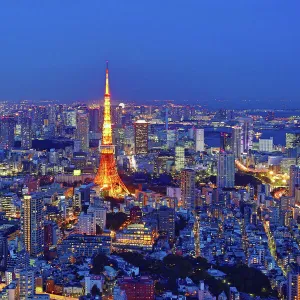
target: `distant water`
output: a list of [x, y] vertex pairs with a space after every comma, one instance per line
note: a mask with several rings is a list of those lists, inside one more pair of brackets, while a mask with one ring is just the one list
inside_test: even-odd
[[[228, 132], [232, 131], [228, 128], [215, 128], [211, 127], [213, 128], [205, 128], [205, 143], [210, 147], [219, 147], [220, 145], [220, 133], [223, 132]], [[285, 145], [285, 137], [287, 132], [291, 132], [291, 130], [284, 129], [280, 129], [276, 130], [272, 129], [270, 130], [264, 130], [260, 131], [262, 134], [260, 138], [263, 138], [267, 139], [271, 137], [273, 137], [274, 143], [276, 145]], [[254, 142], [258, 142], [258, 140], [254, 135]]]

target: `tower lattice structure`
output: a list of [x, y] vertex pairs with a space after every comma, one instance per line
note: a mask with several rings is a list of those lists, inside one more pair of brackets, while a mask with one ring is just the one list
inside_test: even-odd
[[129, 192], [125, 185], [122, 181], [118, 173], [114, 154], [115, 148], [112, 142], [111, 108], [110, 93], [109, 84], [109, 80], [108, 63], [106, 69], [106, 79], [104, 101], [104, 115], [102, 135], [102, 143], [100, 149], [101, 155], [100, 159], [100, 163], [94, 182], [96, 184], [105, 192], [110, 196], [116, 198], [120, 198], [129, 193]]

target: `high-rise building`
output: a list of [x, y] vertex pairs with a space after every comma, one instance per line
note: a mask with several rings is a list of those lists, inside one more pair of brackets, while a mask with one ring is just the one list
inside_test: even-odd
[[176, 139], [176, 130], [167, 130], [167, 148], [170, 149], [174, 148], [175, 147]]
[[169, 208], [166, 206], [161, 206], [158, 211], [158, 227], [161, 234], [168, 236], [168, 238], [173, 239], [175, 236], [175, 209], [173, 208]]
[[81, 150], [85, 152], [88, 152], [89, 148], [89, 118], [87, 113], [82, 112], [78, 112], [77, 117], [77, 125], [76, 136], [77, 140], [80, 140], [81, 144]]
[[253, 143], [253, 122], [252, 118], [248, 117], [243, 117], [245, 118], [240, 118], [238, 119], [240, 127], [241, 127], [241, 147], [242, 153], [250, 153], [248, 152], [252, 149]]
[[107, 210], [105, 207], [97, 206], [92, 206], [90, 205], [87, 211], [88, 214], [92, 214], [94, 219], [93, 222], [101, 228], [102, 230], [105, 229], [106, 225], [106, 218]]
[[24, 237], [25, 247], [26, 251], [32, 256], [34, 257], [38, 256], [42, 254], [44, 249], [44, 229], [43, 206], [43, 195], [39, 193], [35, 193], [33, 194], [27, 194], [23, 196], [22, 219], [22, 229]]
[[300, 267], [298, 264], [290, 265], [291, 269], [288, 274], [287, 279], [287, 299], [291, 300], [294, 299], [300, 299]]
[[273, 137], [270, 137], [270, 139], [259, 139], [259, 151], [264, 152], [272, 152], [273, 150]]
[[225, 132], [221, 132], [220, 137], [220, 151], [233, 151], [233, 137], [231, 133]]
[[83, 212], [80, 213], [78, 220], [78, 233], [81, 234], [92, 235], [96, 235], [96, 224], [94, 216], [92, 213], [88, 213], [86, 214]]
[[72, 127], [76, 128], [77, 124], [77, 114], [76, 110], [67, 110], [65, 113], [65, 125], [68, 127]]
[[24, 269], [20, 270], [16, 270], [15, 275], [18, 282], [18, 290], [19, 298], [17, 299], [24, 300], [31, 299], [31, 297], [33, 297], [35, 293], [35, 276], [34, 269]]
[[123, 197], [125, 194], [129, 194], [128, 190], [122, 181], [118, 173], [114, 153], [115, 153], [114, 146], [112, 143], [112, 134], [111, 111], [110, 95], [109, 82], [109, 78], [108, 65], [106, 71], [106, 82], [105, 86], [104, 107], [104, 117], [102, 135], [102, 139], [100, 163], [97, 173], [93, 182], [100, 187], [101, 191], [108, 194], [109, 196], [119, 198]]
[[182, 146], [176, 146], [175, 149], [175, 166], [177, 171], [178, 171], [182, 170], [185, 166], [185, 148]]
[[139, 120], [135, 122], [135, 154], [147, 154], [148, 152], [148, 123], [144, 120]]
[[300, 166], [293, 165], [291, 166], [290, 167], [290, 171], [289, 188], [289, 196], [295, 197], [295, 188], [300, 185]]
[[233, 152], [235, 156], [235, 158], [239, 159], [241, 156], [242, 151], [241, 136], [241, 127], [239, 126], [234, 126], [232, 129], [232, 142]]
[[192, 169], [185, 168], [187, 169], [182, 169], [181, 174], [181, 199], [183, 206], [189, 209], [193, 210], [195, 207], [195, 171]]
[[32, 145], [32, 122], [31, 118], [27, 117], [23, 117], [21, 120], [21, 147], [25, 149], [31, 149]]
[[219, 154], [217, 170], [217, 187], [222, 188], [232, 188], [234, 187], [235, 179], [235, 161], [234, 154], [229, 152], [221, 151]]
[[7, 266], [8, 250], [8, 245], [7, 238], [4, 234], [0, 234], [0, 271], [2, 272], [6, 271]]
[[300, 146], [300, 133], [286, 133], [286, 148], [294, 148], [298, 146]]
[[204, 129], [198, 128], [196, 128], [195, 133], [195, 144], [196, 144], [195, 148], [196, 152], [201, 152], [205, 150], [204, 145]]
[[89, 131], [98, 133], [99, 131], [100, 133], [100, 110], [97, 108], [91, 108], [93, 109], [89, 109]]
[[6, 117], [2, 117], [0, 121], [0, 136], [1, 140], [0, 141], [0, 145], [2, 149], [11, 149], [14, 145], [14, 133], [16, 124], [15, 119], [13, 116], [4, 116]]

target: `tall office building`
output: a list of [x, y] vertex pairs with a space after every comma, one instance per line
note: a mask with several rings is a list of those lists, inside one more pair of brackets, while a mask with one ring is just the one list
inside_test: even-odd
[[148, 123], [144, 120], [139, 120], [134, 123], [135, 133], [135, 154], [147, 154], [148, 152]]
[[217, 170], [217, 187], [222, 188], [232, 188], [234, 187], [235, 179], [235, 161], [234, 154], [229, 152], [221, 151], [219, 154]]
[[298, 264], [294, 264], [290, 266], [290, 270], [287, 277], [287, 299], [289, 300], [296, 299], [300, 299], [300, 268]]
[[25, 149], [31, 149], [32, 147], [32, 122], [31, 118], [27, 117], [23, 117], [21, 120], [21, 147]]
[[233, 151], [233, 135], [231, 133], [225, 132], [221, 132], [220, 137], [220, 151]]
[[100, 133], [100, 112], [99, 108], [91, 108], [93, 109], [89, 109], [89, 131], [98, 133], [99, 131]]
[[77, 114], [76, 110], [67, 110], [65, 113], [65, 125], [68, 127], [72, 127], [76, 128], [77, 124]]
[[234, 126], [232, 129], [232, 142], [233, 152], [235, 156], [235, 158], [239, 159], [241, 156], [242, 151], [241, 136], [241, 127], [239, 126]]
[[182, 203], [185, 208], [193, 210], [195, 207], [195, 170], [186, 168], [181, 171], [181, 199]]
[[88, 152], [89, 148], [89, 118], [87, 113], [82, 112], [78, 112], [77, 117], [77, 125], [76, 136], [77, 140], [80, 140], [81, 146], [81, 151]]
[[300, 166], [299, 166], [294, 165], [290, 166], [290, 171], [289, 188], [289, 196], [295, 197], [295, 191], [296, 187], [300, 185]]
[[43, 206], [43, 195], [39, 193], [33, 194], [27, 194], [23, 196], [22, 219], [22, 228], [26, 250], [31, 256], [36, 257], [43, 254], [44, 246], [44, 229]]
[[195, 133], [195, 144], [196, 144], [195, 148], [196, 152], [203, 152], [205, 150], [204, 145], [204, 129], [196, 128]]
[[1, 137], [0, 145], [2, 149], [11, 149], [14, 145], [14, 134], [16, 122], [15, 123], [15, 118], [12, 116], [4, 116], [6, 117], [2, 117], [0, 121], [0, 139]]
[[176, 139], [176, 130], [168, 130], [166, 131], [167, 135], [167, 148], [170, 149], [171, 149], [175, 147]]
[[158, 211], [158, 227], [161, 234], [168, 236], [168, 238], [173, 239], [175, 236], [175, 209], [173, 208], [169, 208], [166, 206], [161, 206], [159, 210]]
[[253, 143], [253, 122], [252, 118], [248, 117], [243, 117], [245, 118], [240, 118], [238, 119], [240, 127], [241, 127], [241, 149], [242, 153], [250, 153], [248, 152], [252, 149]]
[[181, 171], [185, 166], [185, 148], [182, 146], [176, 146], [175, 149], [175, 166], [177, 171]]

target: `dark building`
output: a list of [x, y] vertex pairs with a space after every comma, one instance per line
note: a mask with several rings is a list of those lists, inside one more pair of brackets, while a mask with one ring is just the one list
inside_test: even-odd
[[0, 136], [1, 139], [0, 144], [2, 149], [9, 149], [13, 148], [14, 144], [14, 135], [16, 122], [14, 117], [12, 116], [6, 116], [1, 118]]
[[7, 267], [8, 249], [7, 237], [2, 234], [0, 236], [0, 269], [1, 271], [5, 271]]
[[140, 207], [139, 206], [135, 206], [131, 208], [130, 211], [130, 220], [134, 222], [136, 222], [140, 220], [142, 216], [142, 212]]
[[25, 149], [31, 149], [32, 145], [32, 122], [31, 118], [25, 117], [24, 116], [21, 120], [21, 147]]
[[233, 138], [231, 133], [223, 132], [221, 132], [220, 137], [220, 151], [233, 151]]
[[96, 132], [100, 132], [100, 110], [97, 108], [92, 108], [94, 109], [89, 109], [89, 131]]
[[167, 236], [171, 239], [175, 237], [175, 210], [166, 206], [161, 206], [159, 210], [158, 211], [158, 222], [159, 232], [163, 235]]

